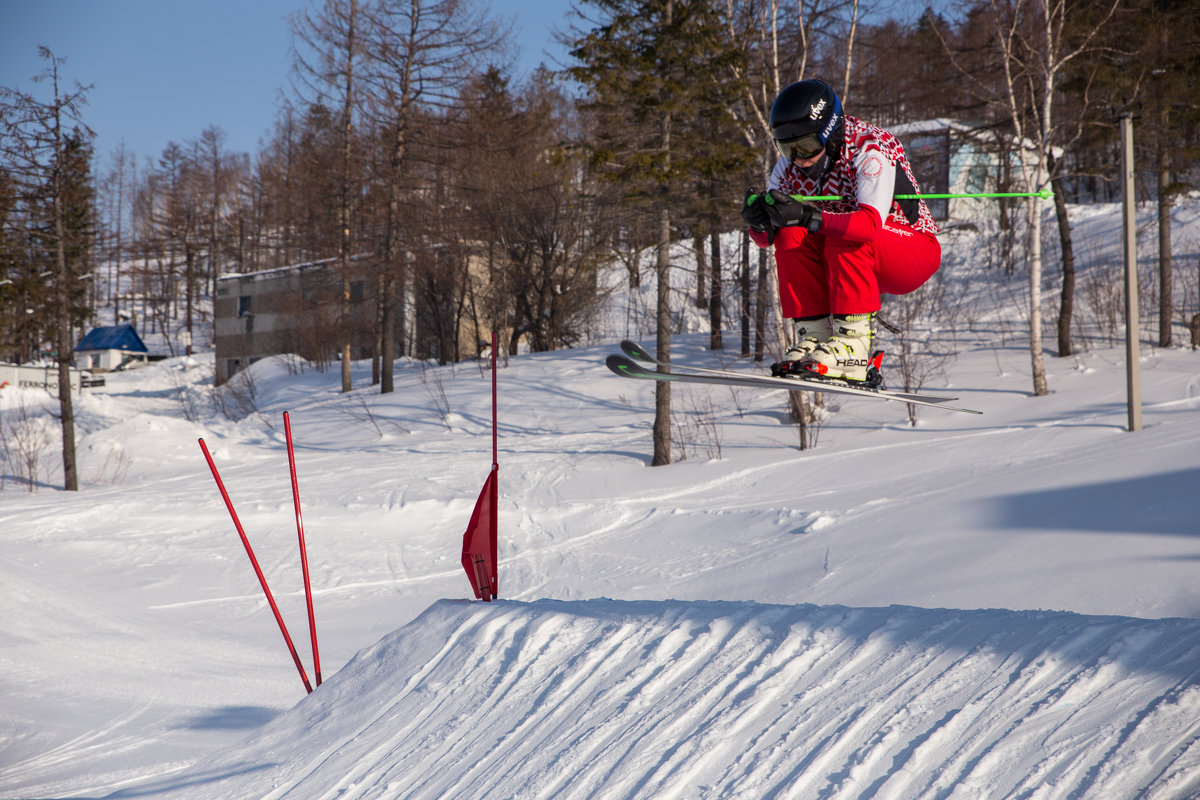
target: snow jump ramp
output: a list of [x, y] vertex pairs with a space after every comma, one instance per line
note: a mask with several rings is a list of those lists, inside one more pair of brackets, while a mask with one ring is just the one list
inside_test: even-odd
[[360, 653], [317, 691], [258, 730], [241, 745], [176, 774], [116, 793], [113, 798], [733, 798], [1197, 798], [1200, 790], [1200, 620], [1082, 616], [1074, 613], [766, 605], [735, 602], [528, 601], [436, 602], [417, 619]]

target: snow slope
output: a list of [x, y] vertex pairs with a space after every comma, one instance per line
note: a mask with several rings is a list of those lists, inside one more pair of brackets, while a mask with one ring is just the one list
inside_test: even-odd
[[[239, 394], [209, 392], [211, 354], [117, 375], [78, 404], [83, 492], [62, 493], [50, 443], [35, 494], [8, 478], [0, 492], [0, 798], [513, 797], [1199, 797], [1200, 533], [1193, 500], [1200, 482], [1200, 357], [1191, 350], [1142, 348], [1144, 430], [1127, 432], [1123, 353], [1097, 338], [1076, 358], [1049, 360], [1051, 396], [1031, 398], [1028, 353], [1016, 332], [982, 312], [960, 335], [943, 383], [983, 417], [925, 410], [914, 428], [899, 404], [831, 397], [816, 449], [800, 450], [777, 392], [675, 387], [677, 464], [649, 469], [653, 388], [611, 376], [601, 364], [612, 343], [513, 358], [500, 371], [500, 603], [474, 603], [458, 560], [462, 532], [491, 463], [489, 374], [475, 365], [399, 364], [396, 393], [382, 397], [370, 388], [368, 364], [355, 368], [355, 392], [342, 396], [338, 377], [289, 360], [256, 363]], [[326, 684], [306, 697], [196, 442], [206, 440], [312, 676], [281, 415], [291, 414]], [[716, 367], [732, 357], [706, 351], [707, 333], [676, 337], [674, 357]], [[4, 389], [0, 408], [45, 414], [45, 398]], [[969, 256], [951, 251], [948, 273]]]

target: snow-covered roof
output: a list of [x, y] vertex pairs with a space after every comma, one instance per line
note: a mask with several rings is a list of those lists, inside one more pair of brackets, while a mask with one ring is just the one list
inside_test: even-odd
[[[304, 262], [250, 272], [228, 273], [222, 273], [217, 277], [218, 282], [231, 280], [248, 279], [252, 280], [273, 275], [280, 275], [291, 272], [297, 272], [315, 268], [327, 267], [340, 261], [337, 257], [332, 257], [308, 262]], [[350, 256], [350, 261], [355, 262], [370, 257], [374, 253], [361, 253]]]
[[[932, 118], [928, 119], [888, 126], [888, 131], [895, 136], [902, 138], [916, 135], [929, 134], [948, 131], [969, 136], [981, 137], [985, 136], [996, 137], [1002, 135], [985, 127], [973, 125], [949, 118]], [[1027, 137], [1023, 140], [1025, 149], [1032, 150], [1037, 146], [1032, 140]], [[1054, 147], [1052, 151], [1056, 158], [1061, 158], [1063, 151], [1062, 147]], [[1016, 143], [1015, 137], [1010, 137], [1010, 141]]]
[[930, 119], [922, 120], [888, 126], [889, 132], [896, 136], [904, 136], [937, 132], [948, 130], [963, 133], [967, 133], [977, 130], [974, 126], [948, 118], [932, 118]]

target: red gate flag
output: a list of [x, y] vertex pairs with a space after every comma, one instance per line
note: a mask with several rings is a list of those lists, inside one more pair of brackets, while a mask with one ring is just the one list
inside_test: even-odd
[[498, 596], [497, 556], [497, 527], [498, 467], [494, 464], [479, 496], [463, 539], [462, 564], [472, 585], [476, 598], [489, 601]]
[[493, 331], [491, 339], [492, 405], [492, 468], [478, 499], [463, 539], [462, 564], [468, 576], [476, 597], [488, 602], [498, 596], [497, 555], [498, 459], [497, 436], [497, 355], [498, 335]]

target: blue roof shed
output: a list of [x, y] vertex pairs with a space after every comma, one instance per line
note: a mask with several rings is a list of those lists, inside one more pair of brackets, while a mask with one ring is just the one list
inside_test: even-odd
[[148, 353], [147, 349], [141, 338], [136, 332], [132, 324], [127, 323], [113, 326], [104, 326], [93, 328], [75, 347], [75, 352], [106, 350], [118, 350], [137, 353]]

